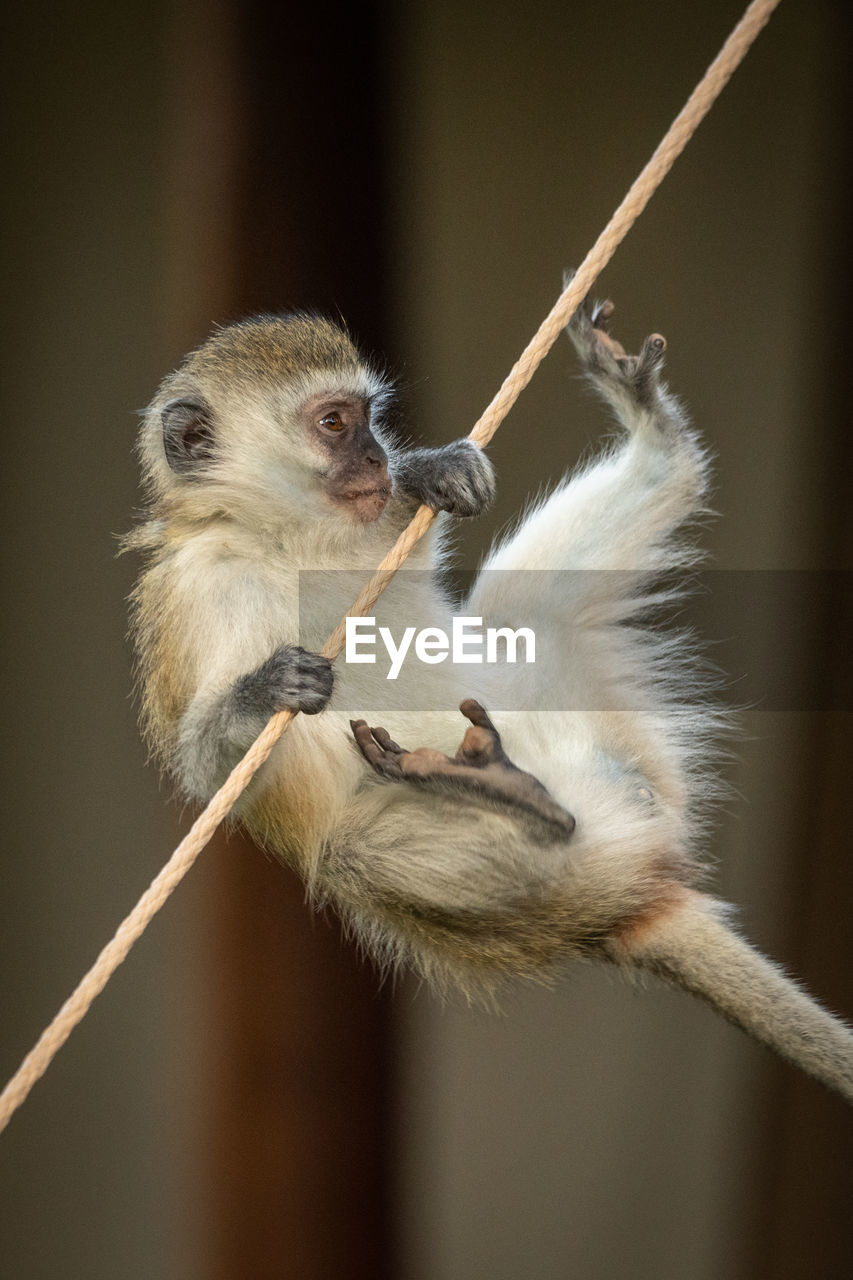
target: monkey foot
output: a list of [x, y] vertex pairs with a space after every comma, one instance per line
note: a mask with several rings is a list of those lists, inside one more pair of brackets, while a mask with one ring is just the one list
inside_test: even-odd
[[[615, 312], [615, 305], [610, 299], [599, 302], [587, 297], [579, 307], [566, 329], [583, 362], [591, 373], [602, 379], [615, 381], [630, 389], [642, 399], [648, 396], [650, 383], [662, 364], [667, 342], [660, 334], [653, 334], [646, 338], [638, 355], [627, 354], [623, 346], [610, 335], [610, 323]], [[567, 272], [564, 283], [568, 284], [574, 272]]]
[[470, 799], [510, 809], [538, 819], [562, 838], [572, 833], [575, 827], [575, 818], [554, 801], [546, 789], [534, 776], [519, 769], [504, 752], [499, 735], [483, 707], [472, 698], [460, 704], [460, 710], [471, 722], [454, 757], [450, 757], [435, 749], [424, 747], [410, 751], [398, 745], [382, 727], [369, 727], [364, 720], [351, 722], [354, 737], [365, 759], [380, 776], [388, 780], [408, 782], [444, 793], [466, 794]]

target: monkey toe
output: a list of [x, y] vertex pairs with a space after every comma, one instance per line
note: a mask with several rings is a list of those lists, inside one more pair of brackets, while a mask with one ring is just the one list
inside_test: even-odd
[[659, 334], [653, 334], [645, 339], [639, 355], [617, 360], [623, 376], [638, 404], [648, 408], [654, 404], [658, 381], [659, 372], [663, 364], [666, 348], [666, 340]]
[[645, 372], [658, 368], [663, 362], [667, 345], [665, 338], [661, 335], [656, 333], [647, 337], [644, 342], [639, 357], [639, 367]]
[[[615, 312], [615, 305], [611, 300], [597, 301], [588, 296], [578, 308], [568, 326], [568, 331], [582, 361], [590, 372], [606, 379], [627, 376], [632, 370], [637, 358], [629, 355], [621, 343], [610, 334], [610, 322]], [[630, 361], [630, 368], [625, 367]]]
[[591, 309], [590, 318], [595, 329], [606, 333], [609, 329], [609, 324], [615, 312], [615, 305], [612, 300], [606, 299], [602, 301], [594, 303]]

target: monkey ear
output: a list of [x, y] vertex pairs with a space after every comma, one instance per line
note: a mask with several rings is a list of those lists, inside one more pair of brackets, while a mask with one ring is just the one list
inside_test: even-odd
[[181, 397], [171, 400], [162, 408], [161, 415], [165, 455], [170, 468], [178, 474], [191, 473], [197, 464], [213, 456], [214, 433], [211, 409], [202, 398]]

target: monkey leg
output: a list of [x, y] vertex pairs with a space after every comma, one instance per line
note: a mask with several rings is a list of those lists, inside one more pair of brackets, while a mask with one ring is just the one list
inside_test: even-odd
[[383, 727], [369, 727], [364, 720], [351, 722], [355, 739], [364, 757], [378, 775], [386, 780], [403, 782], [508, 810], [544, 829], [545, 839], [564, 839], [574, 832], [575, 819], [554, 800], [544, 786], [532, 775], [518, 768], [505, 753], [498, 733], [483, 707], [472, 698], [460, 704], [460, 711], [472, 722], [453, 758], [427, 746], [410, 751], [394, 742]]
[[[625, 574], [650, 575], [691, 561], [689, 544], [671, 542], [682, 523], [703, 510], [708, 468], [706, 454], [678, 401], [669, 393], [661, 375], [666, 344], [659, 334], [647, 337], [638, 355], [629, 355], [608, 331], [615, 308], [611, 302], [585, 302], [567, 328], [591, 384], [612, 409], [625, 433], [621, 440], [592, 463], [579, 469], [532, 511], [517, 532], [491, 552], [484, 566], [485, 570], [524, 570], [618, 571]], [[614, 577], [608, 585], [604, 573], [591, 574], [585, 585], [580, 576], [564, 584], [569, 612], [574, 602], [582, 608], [590, 592], [595, 600], [611, 588], [619, 596], [634, 594], [637, 585], [626, 577]], [[472, 599], [483, 616], [489, 616], [489, 573], [476, 583]], [[511, 594], [511, 584], [499, 588]]]

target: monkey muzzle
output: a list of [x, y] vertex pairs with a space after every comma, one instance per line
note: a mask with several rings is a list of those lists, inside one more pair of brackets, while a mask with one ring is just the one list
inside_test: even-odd
[[369, 486], [363, 483], [345, 487], [330, 492], [329, 496], [336, 507], [345, 512], [357, 523], [369, 523], [375, 521], [383, 512], [392, 494], [391, 480], [385, 470], [384, 477], [374, 484]]

